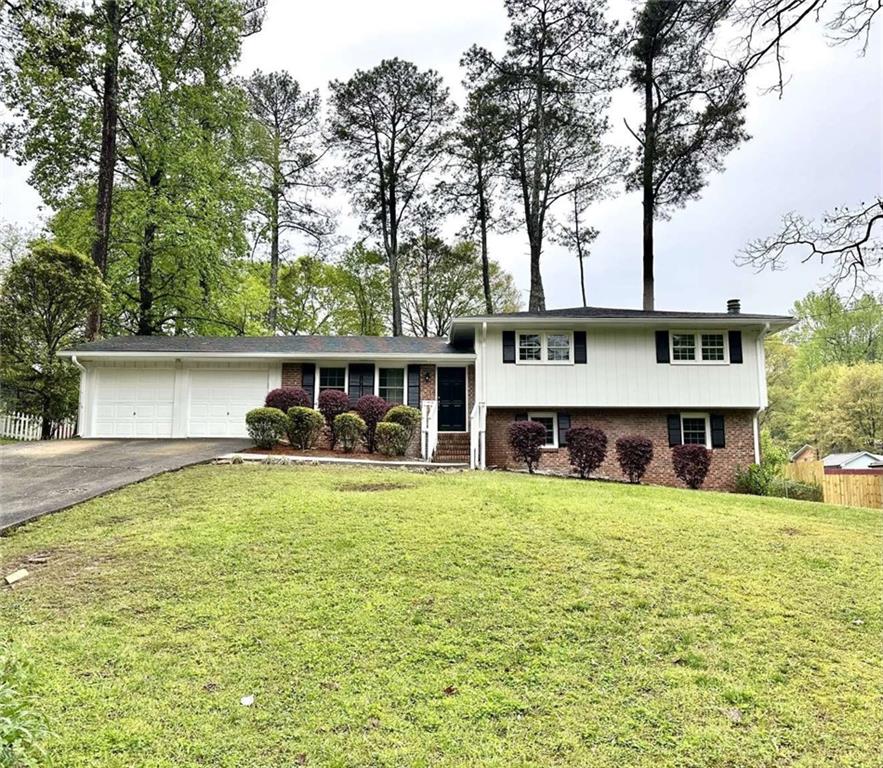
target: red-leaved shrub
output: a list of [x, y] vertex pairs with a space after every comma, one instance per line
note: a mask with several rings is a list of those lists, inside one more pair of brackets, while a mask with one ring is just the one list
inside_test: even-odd
[[287, 413], [290, 408], [297, 407], [304, 407], [311, 408], [313, 404], [307, 392], [303, 389], [299, 387], [281, 387], [269, 391], [266, 396], [265, 401], [265, 407], [276, 408]]
[[373, 453], [375, 449], [375, 437], [377, 424], [383, 419], [390, 406], [386, 401], [379, 397], [374, 395], [366, 395], [358, 399], [355, 405], [355, 411], [362, 419], [366, 424], [365, 441], [369, 453]]
[[332, 451], [337, 443], [337, 435], [335, 429], [335, 420], [337, 416], [350, 411], [349, 399], [345, 392], [338, 390], [325, 390], [320, 392], [318, 400], [318, 409], [322, 414], [325, 419], [329, 434], [329, 441]]
[[567, 445], [570, 463], [578, 472], [581, 478], [585, 478], [599, 467], [604, 460], [607, 448], [607, 436], [602, 430], [592, 427], [575, 427], [567, 431]]
[[540, 460], [542, 447], [545, 443], [546, 435], [545, 427], [538, 422], [525, 420], [512, 422], [509, 427], [508, 434], [509, 444], [516, 459], [526, 463], [529, 473], [533, 473]]
[[628, 478], [630, 483], [639, 483], [653, 457], [653, 446], [651, 440], [638, 434], [620, 437], [615, 443], [617, 459], [622, 471]]
[[698, 489], [703, 484], [711, 463], [711, 453], [703, 445], [691, 444], [673, 446], [672, 451], [672, 460], [675, 473], [690, 489]]

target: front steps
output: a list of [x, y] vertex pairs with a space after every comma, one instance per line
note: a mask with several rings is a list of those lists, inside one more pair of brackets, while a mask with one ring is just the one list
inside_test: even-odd
[[432, 458], [432, 462], [455, 463], [469, 463], [470, 443], [470, 437], [469, 433], [461, 432], [439, 432], [437, 446], [434, 454]]

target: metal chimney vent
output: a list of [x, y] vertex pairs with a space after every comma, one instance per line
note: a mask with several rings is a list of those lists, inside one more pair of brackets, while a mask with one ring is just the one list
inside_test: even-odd
[[730, 314], [739, 314], [741, 310], [741, 305], [739, 299], [729, 299], [727, 302], [727, 312]]

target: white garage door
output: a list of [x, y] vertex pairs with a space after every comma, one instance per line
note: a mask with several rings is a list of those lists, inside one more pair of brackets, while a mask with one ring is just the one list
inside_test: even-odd
[[268, 370], [206, 370], [192, 370], [188, 433], [188, 437], [247, 437], [245, 415], [250, 409], [263, 406], [268, 387]]
[[97, 392], [95, 402], [95, 437], [110, 437], [169, 438], [172, 434], [174, 387], [174, 369], [135, 369], [99, 368], [97, 372]]

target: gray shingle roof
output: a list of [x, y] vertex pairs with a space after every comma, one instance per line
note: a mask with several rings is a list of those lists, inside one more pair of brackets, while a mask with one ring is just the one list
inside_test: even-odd
[[322, 336], [300, 335], [296, 336], [243, 337], [123, 336], [104, 339], [80, 345], [68, 351], [79, 354], [98, 352], [140, 353], [272, 354], [287, 355], [336, 354], [346, 355], [395, 354], [419, 356], [449, 354], [462, 354], [464, 350], [456, 348], [442, 338], [387, 337], [363, 336]]
[[729, 320], [744, 319], [792, 321], [792, 316], [742, 313], [710, 312], [645, 310], [601, 307], [573, 307], [569, 308], [550, 309], [542, 311], [524, 311], [481, 316], [488, 319], [566, 317], [570, 318], [627, 319], [724, 319]]

